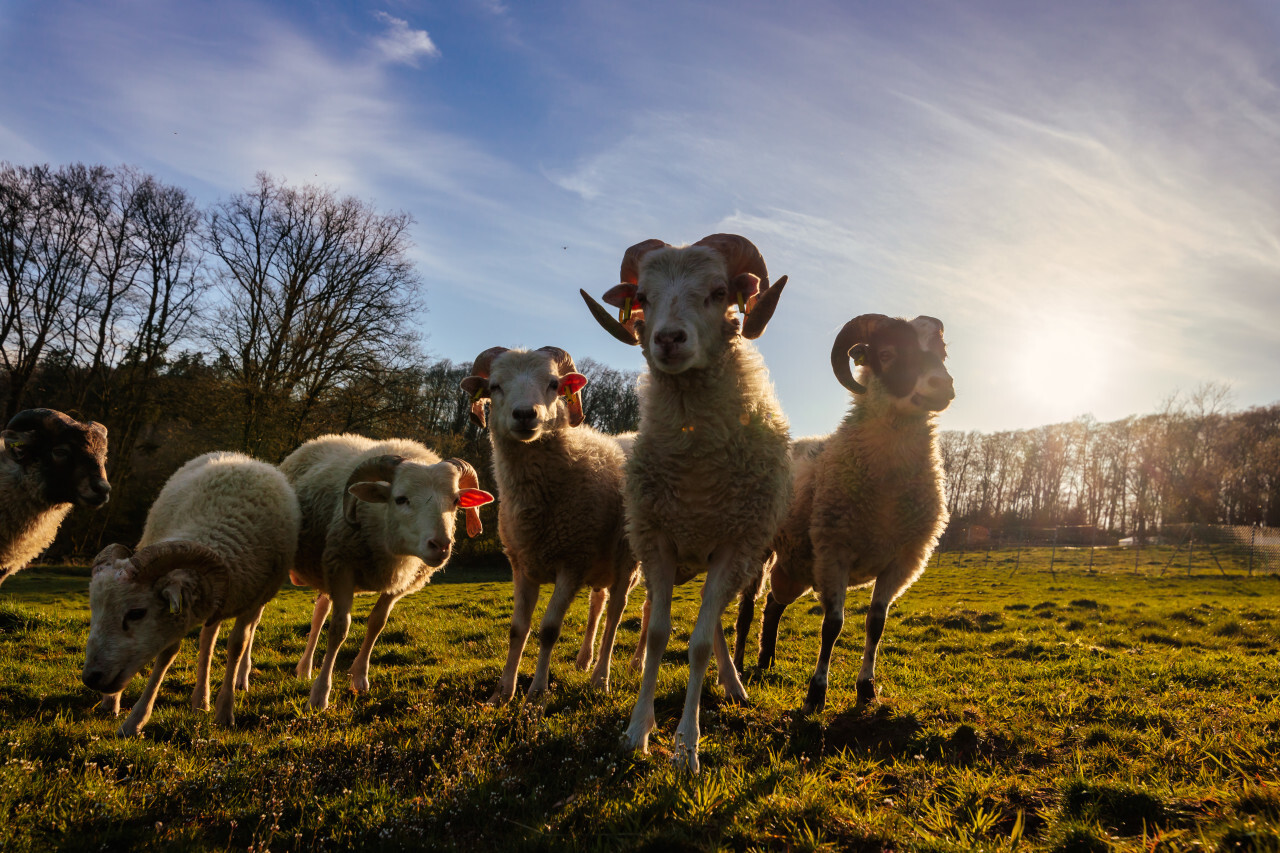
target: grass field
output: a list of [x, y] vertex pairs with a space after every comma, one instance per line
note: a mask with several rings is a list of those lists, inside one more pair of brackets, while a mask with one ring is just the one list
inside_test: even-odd
[[[750, 706], [726, 703], [710, 672], [703, 693], [703, 773], [692, 778], [667, 761], [687, 677], [686, 645], [697, 604], [697, 583], [676, 590], [676, 628], [663, 663], [650, 756], [637, 756], [617, 748], [640, 681], [625, 665], [636, 644], [642, 590], [634, 593], [618, 639], [611, 693], [600, 695], [572, 665], [585, 613], [585, 596], [572, 609], [554, 659], [552, 691], [544, 702], [486, 708], [505, 654], [510, 607], [510, 578], [502, 569], [451, 569], [397, 608], [374, 653], [370, 694], [353, 695], [335, 678], [334, 705], [318, 714], [307, 706], [308, 687], [291, 674], [305, 639], [311, 598], [290, 586], [269, 606], [258, 635], [252, 689], [237, 699], [237, 726], [225, 731], [189, 707], [196, 643], [190, 638], [167, 678], [144, 737], [121, 742], [79, 679], [88, 624], [86, 569], [34, 569], [18, 575], [0, 590], [0, 815], [0, 850], [199, 849], [732, 850], [1280, 850], [1280, 576], [1245, 577], [1240, 563], [1199, 566], [1191, 576], [1161, 548], [1145, 552], [1136, 574], [1131, 551], [1097, 551], [1090, 572], [1081, 553], [1055, 556], [1055, 573], [1047, 572], [1049, 550], [1029, 551], [941, 555], [891, 612], [878, 667], [881, 703], [855, 711], [853, 683], [861, 648], [861, 590], [835, 655], [827, 711], [807, 719], [797, 713], [817, 651], [820, 616], [804, 598], [784, 615], [775, 669], [747, 674]], [[362, 598], [339, 668], [353, 658], [372, 598]], [[536, 629], [525, 654], [520, 690], [527, 687], [536, 654]], [[141, 676], [124, 693], [127, 708], [142, 688]]]

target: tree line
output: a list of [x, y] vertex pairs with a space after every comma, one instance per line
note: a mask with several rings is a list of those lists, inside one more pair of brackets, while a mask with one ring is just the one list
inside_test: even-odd
[[[356, 432], [375, 437], [410, 436], [488, 471], [488, 447], [468, 420], [469, 403], [457, 387], [470, 366], [426, 357], [419, 332], [424, 313], [420, 279], [410, 259], [409, 214], [377, 211], [366, 202], [313, 185], [294, 187], [261, 173], [247, 190], [202, 208], [188, 192], [132, 167], [0, 165], [0, 388], [5, 422], [23, 408], [50, 407], [107, 425], [112, 501], [98, 513], [73, 513], [50, 554], [91, 553], [105, 541], [135, 542], [150, 502], [167, 476], [188, 458], [213, 449], [237, 449], [273, 463], [310, 438], [329, 432]], [[588, 423], [610, 432], [634, 429], [639, 415], [632, 375], [586, 360], [578, 368], [588, 376]], [[478, 548], [496, 548], [491, 529]]]
[[1182, 523], [1280, 526], [1280, 403], [1235, 412], [1227, 410], [1228, 386], [1212, 383], [1168, 399], [1157, 413], [1101, 423], [1086, 415], [1071, 422], [1018, 431], [943, 433], [940, 440], [952, 524], [973, 524], [991, 527], [1053, 527], [1083, 525], [1125, 536], [1145, 537], [1166, 524]]
[[[112, 501], [98, 513], [73, 513], [51, 554], [89, 554], [106, 541], [134, 542], [150, 502], [167, 476], [187, 459], [213, 449], [237, 449], [274, 463], [308, 438], [333, 431], [419, 438], [446, 455], [462, 456], [487, 476], [490, 450], [468, 419], [469, 402], [457, 389], [470, 364], [426, 357], [418, 331], [424, 323], [421, 283], [410, 259], [412, 218], [315, 185], [293, 186], [261, 173], [245, 191], [202, 208], [187, 191], [128, 166], [19, 166], [0, 162], [0, 389], [5, 421], [21, 409], [44, 405], [109, 426]], [[1228, 412], [1226, 386], [1208, 385], [1171, 399], [1155, 414], [1101, 423], [1089, 417], [1036, 429], [990, 433], [945, 432], [940, 439], [952, 522], [997, 527], [1088, 525], [1122, 535], [1143, 535], [1170, 522], [1280, 525], [1280, 405]], [[639, 418], [634, 376], [585, 359], [587, 422], [609, 433], [635, 429]], [[492, 526], [473, 550], [496, 550]]]

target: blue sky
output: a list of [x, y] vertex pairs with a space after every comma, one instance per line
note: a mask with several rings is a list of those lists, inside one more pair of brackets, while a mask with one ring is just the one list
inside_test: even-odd
[[614, 341], [588, 317], [576, 289], [601, 293], [615, 282], [624, 248], [649, 236], [680, 244], [720, 230], [744, 234], [761, 248], [772, 274], [792, 281], [760, 346], [797, 435], [829, 431], [848, 405], [827, 364], [830, 342], [844, 321], [863, 312], [938, 316], [945, 324], [958, 397], [940, 421], [944, 428], [994, 430], [1033, 426], [1091, 413], [1102, 421], [1155, 410], [1169, 396], [1207, 381], [1230, 382], [1236, 407], [1280, 401], [1280, 5], [1268, 0], [1005, 2], [511, 2], [89, 2], [0, 0], [0, 158], [15, 163], [130, 163], [191, 191], [205, 205], [247, 188], [260, 169], [293, 183], [317, 182], [416, 217], [414, 256], [425, 284], [424, 342], [431, 355], [466, 362], [488, 346], [557, 346], [622, 368], [641, 369], [641, 354]]

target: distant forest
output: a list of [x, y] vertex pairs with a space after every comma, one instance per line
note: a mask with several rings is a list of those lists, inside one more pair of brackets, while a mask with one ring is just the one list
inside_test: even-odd
[[[261, 173], [247, 190], [202, 209], [185, 190], [129, 167], [0, 165], [0, 359], [4, 421], [24, 408], [50, 407], [109, 427], [112, 500], [102, 511], [73, 513], [49, 556], [89, 556], [107, 541], [136, 542], [151, 499], [170, 473], [195, 454], [233, 448], [275, 463], [309, 437], [348, 430], [376, 437], [408, 436], [473, 462], [488, 481], [489, 446], [467, 419], [468, 402], [457, 388], [470, 366], [427, 357], [416, 333], [423, 311], [420, 280], [410, 261], [409, 214], [379, 212], [363, 201], [314, 186], [291, 187]], [[1102, 424], [1088, 419], [1031, 430], [990, 434], [946, 432], [942, 439], [952, 521], [993, 526], [1089, 524], [1128, 536], [1179, 521], [1280, 524], [1280, 404], [1235, 413], [1224, 411], [1225, 387], [1207, 386], [1151, 415]], [[589, 423], [608, 432], [632, 430], [638, 422], [635, 375], [585, 360], [577, 366], [591, 380], [583, 398]], [[498, 550], [492, 522], [483, 537], [459, 551], [464, 555]]]

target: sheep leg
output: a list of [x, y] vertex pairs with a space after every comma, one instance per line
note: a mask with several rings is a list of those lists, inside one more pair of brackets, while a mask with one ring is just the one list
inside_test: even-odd
[[647, 636], [649, 626], [651, 606], [651, 600], [647, 590], [642, 609], [642, 619], [639, 631], [636, 649], [629, 662], [630, 669], [635, 672], [639, 672], [643, 670], [646, 657]]
[[743, 590], [739, 597], [739, 604], [737, 616], [735, 622], [735, 639], [733, 659], [733, 664], [739, 675], [744, 674], [744, 659], [746, 643], [755, 610], [755, 597], [758, 592], [759, 582]]
[[153, 663], [151, 674], [143, 691], [130, 713], [116, 732], [119, 737], [134, 737], [150, 718], [159, 688], [167, 671], [180, 650], [181, 639], [160, 651]]
[[212, 651], [216, 642], [221, 622], [202, 626], [199, 641], [199, 647], [195, 677], [195, 685], [191, 699], [193, 711], [205, 711], [209, 710], [210, 687], [210, 666]]
[[606, 588], [592, 590], [590, 595], [588, 616], [581, 647], [575, 662], [577, 667], [584, 671], [591, 667], [593, 657], [595, 638], [599, 624], [599, 618], [604, 607], [607, 594]]
[[332, 675], [338, 653], [349, 632], [351, 620], [351, 610], [354, 593], [350, 581], [343, 586], [334, 585], [329, 594], [333, 608], [329, 621], [327, 645], [320, 669], [310, 693], [310, 703], [313, 708], [321, 710], [327, 708], [332, 682]]
[[842, 582], [836, 585], [836, 589], [822, 594], [821, 599], [824, 610], [821, 634], [821, 648], [815, 672], [811, 679], [802, 711], [805, 715], [821, 711], [825, 705], [830, 661], [833, 648], [843, 628], [846, 584]]
[[258, 610], [256, 618], [251, 626], [244, 654], [236, 673], [235, 689], [242, 691], [247, 691], [252, 670], [252, 651], [257, 629], [265, 609], [265, 605]]
[[609, 681], [612, 653], [616, 639], [616, 633], [630, 592], [631, 578], [627, 573], [619, 573], [619, 578], [609, 591], [603, 635], [601, 640], [600, 653], [590, 679], [592, 686], [607, 692], [609, 688]]
[[661, 565], [646, 566], [646, 579], [648, 590], [646, 605], [648, 624], [644, 634], [645, 650], [641, 687], [623, 741], [624, 747], [647, 754], [648, 735], [655, 725], [654, 700], [661, 659], [669, 640], [671, 629], [671, 611], [675, 572], [674, 548], [665, 548]]
[[513, 568], [513, 614], [509, 634], [508, 658], [501, 677], [500, 682], [488, 701], [493, 705], [500, 705], [510, 701], [514, 694], [519, 665], [532, 623], [532, 613], [537, 601], [539, 589], [538, 584], [532, 581], [518, 568]]
[[786, 573], [775, 568], [770, 575], [770, 587], [763, 613], [757, 667], [763, 669], [772, 667], [775, 661], [776, 642], [781, 617], [785, 609], [804, 591], [804, 587], [792, 582]]
[[322, 628], [330, 610], [331, 603], [328, 595], [322, 593], [317, 597], [314, 607], [311, 625], [305, 649], [295, 669], [296, 678], [305, 679], [310, 679], [312, 672], [313, 660], [319, 637]]
[[216, 701], [215, 716], [215, 723], [222, 726], [231, 727], [234, 722], [234, 695], [239, 667], [248, 650], [254, 628], [263, 611], [261, 607], [256, 610], [239, 616], [228, 636], [226, 670]]
[[878, 578], [875, 586], [866, 618], [865, 629], [866, 635], [862, 665], [856, 681], [857, 705], [864, 705], [876, 699], [876, 689], [874, 679], [875, 666], [878, 647], [884, 629], [888, 607], [893, 594], [888, 590], [898, 585], [882, 584]]
[[[713, 648], [716, 644], [717, 627], [728, 604], [739, 591], [727, 582], [733, 574], [733, 561], [737, 558], [736, 547], [732, 545], [721, 545], [713, 552], [710, 559], [699, 612], [689, 643], [689, 679], [682, 716], [676, 731], [674, 762], [687, 768], [694, 773], [699, 772], [700, 766], [697, 749], [700, 732], [699, 719], [701, 692]], [[733, 672], [725, 643], [724, 654], [729, 672]], [[720, 642], [724, 643], [721, 627]]]
[[360, 649], [349, 670], [350, 685], [355, 692], [365, 692], [369, 690], [368, 670], [373, 646], [384, 627], [391, 611], [400, 596], [395, 596], [384, 593], [379, 596], [368, 617], [366, 633]]
[[716, 657], [719, 683], [730, 700], [741, 703], [749, 702], [749, 697], [740, 677], [738, 667], [730, 656], [726, 639], [720, 620], [716, 621], [714, 637], [714, 649]]
[[533, 697], [547, 690], [549, 683], [549, 672], [553, 648], [560, 634], [563, 620], [568, 608], [578, 590], [578, 584], [569, 578], [569, 572], [561, 571], [558, 575], [539, 630], [539, 655], [534, 677], [528, 691], [528, 696]]

